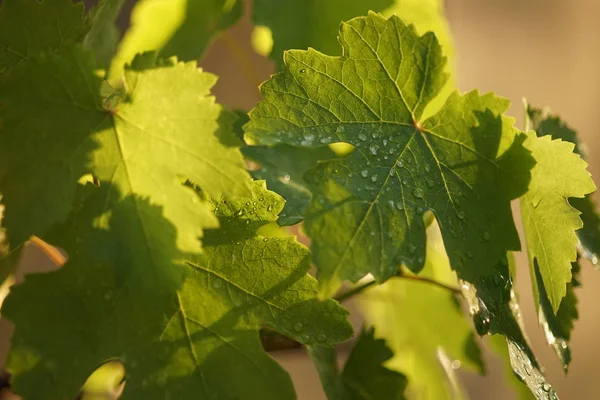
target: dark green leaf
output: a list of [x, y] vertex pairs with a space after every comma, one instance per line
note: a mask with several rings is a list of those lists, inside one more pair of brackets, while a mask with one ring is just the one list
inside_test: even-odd
[[70, 0], [5, 0], [0, 6], [0, 75], [19, 63], [41, 53], [47, 52], [60, 53], [71, 44], [82, 39], [87, 30], [84, 20], [84, 7], [82, 2], [74, 3]]
[[342, 375], [342, 379], [345, 385], [348, 399], [357, 400], [405, 400], [404, 392], [407, 385], [407, 378], [399, 372], [386, 368], [383, 364], [393, 357], [393, 353], [387, 346], [384, 339], [375, 339], [374, 328], [362, 331], [345, 365]]
[[[3, 308], [3, 315], [16, 324], [8, 365], [15, 390], [26, 398], [43, 400], [73, 398], [88, 375], [104, 361], [117, 358], [123, 361], [127, 370], [127, 382], [122, 399], [268, 399], [279, 400], [296, 398], [290, 378], [262, 349], [257, 330], [266, 326], [305, 344], [330, 346], [349, 337], [352, 330], [346, 319], [348, 313], [331, 299], [321, 303], [317, 298], [317, 283], [309, 274], [309, 251], [292, 238], [266, 238], [255, 235], [256, 228], [276, 219], [283, 206], [282, 198], [264, 188], [264, 182], [255, 182], [250, 197], [225, 197], [214, 203], [215, 213], [224, 229], [207, 232], [203, 255], [188, 255], [177, 246], [175, 227], [163, 217], [163, 208], [139, 196], [126, 196], [112, 211], [110, 216], [103, 215], [106, 192], [116, 192], [118, 188], [86, 186], [87, 195], [65, 225], [56, 229], [50, 238], [69, 253], [69, 261], [59, 272], [28, 276], [24, 284], [14, 287]], [[136, 218], [135, 206], [157, 223], [144, 232]]]
[[462, 96], [454, 93], [436, 116], [421, 122], [422, 111], [445, 84], [444, 59], [432, 33], [419, 37], [396, 16], [386, 20], [374, 13], [342, 24], [340, 33], [345, 55], [341, 57], [329, 57], [313, 50], [287, 52], [285, 70], [261, 86], [265, 99], [250, 113], [251, 121], [245, 128], [249, 137], [264, 145], [287, 144], [311, 148], [327, 142], [347, 142], [355, 146], [354, 152], [344, 159], [322, 163], [307, 176], [313, 199], [307, 211], [305, 229], [312, 239], [313, 255], [324, 295], [333, 293], [345, 279], [355, 281], [371, 272], [380, 283], [396, 273], [398, 263], [403, 263], [414, 271], [420, 271], [424, 263], [425, 235], [422, 213], [431, 209], [438, 218], [452, 265], [463, 279], [470, 280], [492, 273], [495, 263], [510, 249], [518, 249], [520, 245], [509, 202], [527, 189], [528, 171], [533, 162], [521, 144], [524, 139], [512, 126], [512, 121], [500, 115], [509, 105], [505, 100], [472, 92]]

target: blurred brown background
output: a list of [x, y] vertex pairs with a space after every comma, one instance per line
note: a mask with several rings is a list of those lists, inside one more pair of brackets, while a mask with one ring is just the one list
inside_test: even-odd
[[[514, 104], [510, 111], [517, 119], [518, 126], [523, 127], [521, 98], [526, 96], [532, 104], [549, 106], [579, 131], [585, 143], [591, 172], [600, 184], [600, 143], [597, 139], [596, 127], [600, 125], [600, 74], [597, 70], [600, 46], [600, 2], [592, 0], [446, 0], [447, 15], [456, 42], [459, 84], [462, 91], [478, 88], [483, 91], [493, 91], [511, 100]], [[566, 378], [552, 350], [546, 346], [533, 305], [525, 254], [520, 254], [517, 286], [529, 336], [549, 379], [563, 400], [585, 400], [600, 399], [600, 382], [596, 382], [596, 373], [600, 368], [600, 343], [596, 333], [600, 328], [596, 303], [600, 289], [600, 272], [584, 261], [582, 268], [583, 288], [578, 289], [580, 319], [576, 323], [572, 341], [573, 362]], [[218, 101], [232, 108], [251, 109], [259, 99], [255, 84], [268, 78], [274, 68], [268, 60], [253, 53], [250, 44], [251, 25], [247, 14], [245, 20], [217, 41], [202, 64], [206, 70], [216, 73], [220, 78], [215, 90]], [[463, 378], [472, 399], [502, 400], [516, 397], [504, 382], [503, 367], [493, 355], [486, 351], [485, 357], [489, 374], [485, 378], [464, 373]], [[276, 358], [293, 376], [300, 400], [325, 400], [312, 364], [301, 352], [276, 353]], [[0, 360], [5, 358], [10, 330], [4, 323], [0, 326]], [[242, 71], [239, 66], [241, 52], [252, 61], [252, 67]], [[356, 310], [352, 318], [360, 327], [360, 316]]]

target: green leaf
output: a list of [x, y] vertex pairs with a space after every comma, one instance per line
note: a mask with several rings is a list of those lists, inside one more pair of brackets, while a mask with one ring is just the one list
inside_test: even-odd
[[[598, 259], [600, 256], [600, 217], [596, 211], [597, 207], [591, 195], [586, 195], [584, 199], [578, 198], [570, 198], [569, 203], [581, 212], [580, 216], [583, 222], [583, 227], [576, 232], [582, 249], [582, 255], [591, 261], [594, 265], [598, 264]], [[557, 116], [551, 114], [548, 110], [544, 110], [527, 105], [527, 114], [532, 124], [532, 127], [536, 132], [538, 136], [550, 135], [552, 138], [570, 142], [575, 145], [574, 151], [585, 159], [585, 155], [581, 146], [576, 132]]]
[[111, 79], [119, 79], [124, 66], [133, 60], [136, 54], [148, 51], [157, 51], [160, 57], [164, 58], [174, 56], [183, 61], [195, 60], [201, 57], [217, 35], [235, 23], [241, 15], [242, 9], [242, 0], [144, 0], [136, 3], [131, 16], [131, 26], [120, 44], [117, 54], [113, 60], [110, 71]]
[[269, 56], [281, 67], [284, 51], [291, 49], [306, 49], [310, 47], [326, 53], [339, 53], [339, 45], [336, 36], [340, 22], [366, 13], [370, 10], [381, 11], [391, 6], [394, 0], [329, 0], [325, 2], [313, 0], [288, 0], [284, 1], [274, 0], [254, 0], [253, 21], [255, 25], [268, 27], [271, 31], [273, 43], [273, 47]]
[[[530, 132], [525, 144], [535, 158], [537, 163], [531, 171], [532, 177], [528, 192], [522, 197], [520, 202], [532, 277], [535, 280], [534, 262], [537, 263], [548, 299], [554, 313], [558, 311], [562, 298], [566, 295], [566, 287], [571, 278], [571, 263], [577, 260], [577, 238], [575, 231], [583, 226], [577, 210], [568, 204], [568, 198], [582, 197], [595, 190], [595, 185], [586, 169], [587, 165], [577, 154], [573, 153], [573, 144], [558, 139], [554, 140], [549, 136], [536, 137], [534, 132]], [[534, 286], [534, 297], [538, 292]]]
[[375, 338], [374, 327], [369, 329], [363, 329], [344, 367], [342, 378], [349, 400], [405, 400], [404, 392], [407, 385], [407, 378], [400, 373], [383, 366], [387, 361], [393, 357], [393, 353], [384, 340]]
[[566, 373], [571, 360], [571, 353], [568, 345], [573, 327], [573, 322], [578, 318], [577, 301], [574, 290], [575, 287], [579, 286], [579, 276], [580, 267], [578, 262], [572, 263], [572, 281], [567, 284], [567, 290], [566, 295], [562, 300], [559, 308], [555, 315], [550, 303], [540, 270], [537, 261], [534, 266], [536, 280], [533, 284], [534, 295], [539, 315], [539, 319], [545, 334], [547, 342], [553, 347]]
[[[139, 196], [126, 197], [108, 218], [103, 217], [106, 193], [119, 190], [108, 186], [96, 188], [88, 184], [87, 196], [65, 225], [56, 229], [53, 242], [68, 251], [70, 261], [60, 270], [49, 274], [28, 276], [25, 283], [14, 287], [2, 310], [4, 315], [16, 324], [8, 365], [13, 378], [13, 388], [25, 398], [46, 399], [73, 398], [88, 375], [103, 362], [116, 358], [123, 361], [127, 370], [127, 382], [122, 399], [188, 399], [207, 398], [230, 399], [295, 399], [293, 387], [288, 374], [262, 350], [258, 330], [266, 326], [308, 345], [330, 345], [348, 339], [352, 331], [347, 319], [348, 312], [332, 300], [318, 301], [317, 281], [309, 275], [309, 251], [292, 237], [266, 238], [256, 235], [255, 228], [275, 220], [284, 203], [280, 197], [266, 190], [263, 182], [254, 182], [250, 197], [225, 197], [214, 203], [216, 215], [224, 228], [207, 232], [203, 255], [187, 255], [176, 246], [174, 226], [163, 218], [163, 208]], [[157, 228], [143, 233], [132, 210], [134, 203], [157, 221]]]
[[97, 61], [104, 68], [108, 67], [115, 52], [121, 33], [117, 27], [116, 22], [124, 2], [124, 0], [100, 0], [98, 4], [90, 11], [90, 29], [83, 42], [84, 46], [91, 48], [94, 52]]
[[497, 353], [506, 366], [505, 370], [505, 374], [509, 383], [517, 393], [517, 399], [522, 400], [528, 400], [535, 399], [527, 387], [513, 372], [510, 362], [511, 362], [506, 340], [500, 335], [492, 335], [489, 339], [491, 349]]
[[70, 0], [5, 0], [0, 6], [0, 75], [12, 68], [21, 62], [41, 53], [47, 52], [60, 53], [71, 44], [83, 38], [87, 31], [87, 27], [84, 21], [84, 6], [82, 2], [74, 3]]
[[[239, 149], [223, 147], [215, 135], [222, 110], [208, 93], [216, 78], [197, 69], [194, 63], [156, 63], [151, 54], [140, 57], [124, 72], [125, 92], [112, 94], [110, 99], [117, 99], [115, 104], [101, 97], [102, 80], [93, 73], [96, 67], [90, 54], [74, 47], [63, 58], [51, 56], [35, 59], [12, 71], [0, 88], [0, 100], [6, 103], [0, 112], [3, 123], [0, 138], [0, 186], [6, 206], [5, 224], [11, 246], [15, 247], [33, 235], [42, 236], [53, 224], [62, 222], [70, 212], [78, 180], [84, 175], [91, 174], [103, 185], [108, 184], [119, 190], [106, 199], [106, 215], [110, 215], [112, 206], [131, 194], [152, 199], [163, 207], [164, 216], [178, 229], [178, 246], [185, 251], [197, 251], [197, 241], [203, 227], [214, 227], [216, 222], [207, 205], [194, 204], [195, 196], [180, 184], [189, 177], [211, 196], [242, 194], [248, 191], [248, 177]], [[141, 209], [136, 211], [143, 225], [152, 226]]]
[[305, 228], [312, 241], [314, 259], [324, 295], [332, 294], [346, 278], [354, 282], [371, 272], [380, 283], [396, 273], [398, 263], [403, 263], [416, 273], [422, 268], [425, 255], [425, 230], [422, 213], [431, 209], [439, 222], [452, 265], [462, 278], [470, 281], [491, 273], [496, 263], [508, 249], [518, 249], [520, 245], [510, 209], [510, 200], [522, 194], [527, 186], [528, 170], [533, 161], [521, 144], [524, 139], [512, 126], [512, 121], [500, 115], [509, 107], [506, 100], [473, 92], [463, 95], [453, 94], [436, 116], [421, 122], [423, 110], [445, 84], [444, 58], [433, 34], [419, 36], [395, 16], [387, 20], [373, 13], [366, 17], [357, 18], [341, 25], [340, 36], [345, 55], [331, 58], [313, 50], [287, 52], [284, 72], [275, 76], [261, 87], [265, 99], [250, 113], [251, 121], [245, 128], [250, 138], [263, 145], [287, 144], [311, 148], [327, 142], [346, 142], [355, 146], [354, 152], [344, 159], [322, 163], [306, 177], [314, 196], [306, 215]]
[[[460, 385], [452, 376], [452, 368], [446, 369], [439, 357], [446, 357], [455, 361], [453, 365], [483, 373], [484, 368], [480, 350], [476, 341], [473, 330], [461, 310], [459, 301], [452, 292], [424, 281], [417, 281], [400, 278], [393, 278], [382, 286], [374, 288], [365, 294], [363, 304], [367, 311], [365, 317], [369, 323], [375, 326], [378, 336], [384, 339], [395, 355], [387, 366], [406, 375], [408, 382], [408, 392], [411, 398], [420, 399], [452, 400], [462, 398]], [[428, 241], [426, 265], [420, 276], [431, 279], [446, 285], [456, 285], [456, 277], [450, 268], [438, 226], [434, 223], [428, 229]]]
[[473, 285], [464, 282], [462, 286], [463, 295], [469, 301], [469, 309], [473, 317], [476, 329], [480, 335], [489, 334], [500, 334], [505, 337], [511, 366], [514, 374], [526, 385], [537, 400], [558, 400], [558, 396], [552, 386], [547, 382], [527, 340], [517, 297], [512, 287], [512, 278], [515, 267], [513, 255], [509, 253], [496, 267], [496, 274], [478, 279]]
[[[282, 196], [286, 201], [285, 206], [280, 215], [277, 223], [281, 226], [292, 226], [304, 220], [304, 211], [312, 196], [303, 177], [306, 172], [317, 165], [319, 161], [329, 160], [337, 157], [336, 153], [327, 146], [310, 149], [295, 146], [281, 145], [273, 147], [261, 146], [246, 146], [243, 139], [244, 132], [242, 128], [249, 120], [247, 113], [240, 111], [235, 111], [237, 118], [234, 123], [234, 130], [237, 134], [239, 143], [243, 146], [241, 150], [246, 159], [259, 165], [249, 172], [254, 179], [266, 180], [268, 188]], [[231, 138], [225, 142], [235, 143]]]

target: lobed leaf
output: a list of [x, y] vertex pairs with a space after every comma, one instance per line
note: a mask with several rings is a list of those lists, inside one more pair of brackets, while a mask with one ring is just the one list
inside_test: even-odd
[[398, 372], [388, 368], [384, 364], [393, 357], [393, 353], [384, 340], [375, 338], [375, 331], [372, 327], [362, 331], [347, 360], [341, 376], [348, 398], [352, 400], [405, 400], [404, 392], [407, 385], [407, 380], [405, 376]]
[[[295, 399], [291, 378], [262, 350], [258, 330], [266, 326], [305, 344], [331, 345], [347, 339], [352, 333], [345, 310], [332, 300], [322, 302], [317, 299], [317, 283], [309, 274], [309, 251], [292, 238], [264, 238], [255, 234], [258, 227], [276, 219], [283, 206], [282, 198], [264, 188], [264, 182], [254, 182], [250, 197], [224, 197], [213, 204], [222, 228], [207, 232], [204, 250], [201, 255], [186, 254], [176, 245], [176, 227], [164, 219], [162, 207], [138, 196], [123, 200], [107, 220], [103, 217], [105, 193], [118, 188], [85, 186], [86, 195], [65, 225], [57, 228], [50, 238], [68, 252], [70, 261], [60, 270], [49, 274], [29, 276], [23, 284], [14, 287], [3, 308], [3, 315], [17, 324], [8, 363], [14, 389], [26, 398], [45, 399], [73, 398], [88, 375], [103, 362], [120, 358], [127, 370], [127, 382], [121, 399], [207, 398], [240, 399]], [[134, 202], [161, 224], [146, 232], [139, 227], [131, 210]]]
[[[576, 232], [582, 250], [582, 254], [596, 266], [600, 252], [600, 218], [597, 213], [595, 203], [591, 195], [589, 194], [582, 198], [570, 198], [569, 203], [582, 213], [580, 216], [583, 222], [583, 227]], [[576, 132], [562, 120], [558, 116], [550, 114], [548, 111], [527, 105], [527, 116], [538, 136], [544, 136], [548, 135], [555, 139], [559, 139], [570, 142], [574, 144], [574, 152], [578, 154], [584, 159], [586, 158]]]
[[[567, 284], [571, 279], [571, 263], [577, 260], [577, 239], [575, 231], [583, 227], [578, 211], [569, 204], [568, 199], [576, 197], [581, 198], [595, 190], [595, 185], [586, 169], [587, 165], [577, 154], [573, 153], [573, 144], [559, 140], [551, 140], [550, 136], [537, 137], [531, 132], [525, 144], [535, 158], [537, 163], [532, 170], [532, 179], [527, 193], [522, 197], [520, 202], [532, 277], [535, 276], [534, 261], [539, 268], [547, 296], [554, 313], [556, 313], [565, 294]], [[534, 294], [538, 293], [538, 289], [534, 287]]]
[[[186, 177], [199, 184], [211, 196], [242, 194], [248, 192], [247, 175], [239, 149], [223, 147], [215, 135], [219, 127], [217, 121], [222, 110], [208, 94], [216, 78], [195, 68], [195, 64], [157, 63], [151, 54], [139, 57], [125, 72], [125, 93], [113, 92], [106, 99], [100, 95], [107, 85], [94, 72], [96, 67], [90, 53], [74, 47], [62, 57], [46, 56], [35, 59], [11, 72], [0, 87], [0, 100], [7, 104], [0, 111], [3, 124], [0, 136], [1, 173], [0, 184], [7, 210], [5, 224], [11, 246], [15, 247], [33, 235], [43, 236], [50, 227], [63, 221], [70, 212], [78, 180], [86, 174], [91, 174], [103, 184], [108, 184], [118, 190], [107, 193], [106, 214], [110, 215], [112, 206], [127, 198], [135, 203], [135, 196], [148, 197], [163, 207], [165, 218], [178, 228], [178, 244], [187, 251], [197, 251], [197, 240], [203, 228], [217, 226], [207, 206], [194, 205], [195, 196], [181, 184]], [[148, 228], [154, 223], [147, 220], [142, 210], [133, 207], [143, 225]]]
[[423, 110], [444, 84], [443, 58], [434, 36], [430, 34], [420, 37], [395, 16], [387, 20], [374, 14], [342, 24], [340, 33], [344, 51], [343, 57], [329, 57], [311, 50], [286, 52], [286, 70], [261, 86], [265, 99], [250, 113], [251, 121], [245, 128], [251, 139], [266, 145], [285, 143], [310, 148], [326, 142], [346, 142], [355, 146], [354, 152], [344, 159], [322, 163], [307, 176], [313, 199], [307, 211], [305, 229], [312, 239], [313, 255], [324, 295], [333, 293], [345, 279], [356, 281], [370, 272], [381, 282], [393, 275], [401, 262], [417, 273], [423, 266], [425, 243], [423, 213], [431, 209], [438, 219], [452, 264], [462, 278], [469, 280], [491, 272], [496, 260], [502, 257], [507, 248], [520, 248], [510, 209], [510, 200], [525, 191], [531, 159], [520, 143], [524, 140], [501, 113], [508, 107], [508, 102], [490, 95], [482, 96], [474, 92], [461, 96], [455, 93], [436, 116], [420, 123]]

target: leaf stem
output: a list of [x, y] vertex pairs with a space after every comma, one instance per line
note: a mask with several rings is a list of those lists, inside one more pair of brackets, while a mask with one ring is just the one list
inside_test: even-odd
[[[459, 294], [461, 293], [459, 289], [455, 287], [448, 285], [427, 277], [423, 277], [411, 275], [405, 275], [400, 272], [392, 278], [411, 280], [430, 284], [452, 292], [454, 294]], [[351, 298], [358, 294], [362, 293], [363, 291], [376, 284], [376, 280], [371, 280], [355, 287], [335, 297], [338, 302], [342, 302]]]
[[347, 398], [344, 393], [344, 389], [337, 363], [337, 353], [333, 347], [306, 346], [307, 352], [314, 364], [319, 374], [320, 380], [328, 400], [342, 400]]

